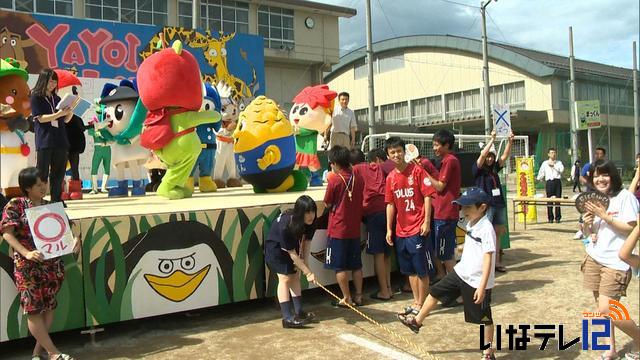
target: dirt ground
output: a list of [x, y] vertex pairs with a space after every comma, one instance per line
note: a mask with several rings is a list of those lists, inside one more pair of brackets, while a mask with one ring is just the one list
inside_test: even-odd
[[[61, 350], [80, 359], [246, 359], [250, 358], [307, 359], [381, 359], [385, 358], [408, 359], [420, 356], [403, 343], [350, 310], [333, 308], [329, 305], [330, 297], [319, 288], [305, 293], [306, 309], [317, 313], [319, 322], [304, 330], [282, 329], [279, 311], [273, 298], [219, 307], [186, 314], [177, 314], [107, 326], [103, 332], [96, 335], [96, 345], [91, 345], [89, 336], [73, 331], [54, 335], [54, 340]], [[581, 241], [572, 240], [578, 216], [574, 208], [564, 207], [562, 224], [546, 224], [546, 213], [540, 218], [543, 222], [529, 226], [525, 232], [521, 224], [511, 234], [511, 249], [505, 251], [504, 263], [510, 271], [497, 275], [492, 304], [494, 322], [503, 325], [502, 338], [503, 349], [497, 353], [499, 359], [579, 359], [596, 358], [599, 353], [580, 351], [581, 343], [561, 352], [557, 350], [557, 340], [552, 340], [545, 351], [538, 350], [543, 339], [532, 337], [527, 351], [509, 351], [504, 326], [511, 324], [564, 324], [565, 342], [581, 335], [581, 311], [593, 311], [594, 305], [591, 294], [582, 288], [582, 278], [579, 268], [585, 252]], [[479, 327], [464, 323], [462, 308], [438, 309], [427, 320], [420, 334], [415, 335], [396, 320], [395, 312], [409, 303], [409, 294], [403, 294], [388, 302], [367, 302], [362, 311], [391, 330], [417, 344], [439, 359], [479, 359]], [[26, 359], [30, 357], [33, 339], [26, 339], [0, 345], [0, 358]], [[634, 278], [628, 288], [628, 296], [621, 300], [637, 323], [640, 310], [639, 280]], [[630, 338], [618, 330], [616, 334], [619, 354], [630, 350]], [[366, 281], [366, 294], [375, 290], [374, 281]]]

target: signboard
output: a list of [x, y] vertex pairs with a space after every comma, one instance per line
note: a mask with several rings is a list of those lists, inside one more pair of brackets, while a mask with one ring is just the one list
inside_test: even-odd
[[74, 239], [63, 206], [61, 202], [54, 203], [26, 209], [26, 214], [36, 249], [42, 253], [45, 259], [50, 259], [72, 253], [74, 244]]
[[496, 132], [496, 136], [501, 137], [508, 137], [511, 132], [510, 109], [508, 104], [493, 104], [492, 109], [493, 118], [494, 124], [494, 129]]
[[601, 127], [602, 123], [600, 117], [600, 104], [599, 100], [589, 100], [585, 101], [576, 101], [576, 107], [575, 105], [576, 112], [577, 130], [583, 130]]
[[[534, 169], [534, 161], [532, 157], [516, 157], [516, 192], [518, 197], [531, 197], [535, 196]], [[520, 213], [518, 215], [518, 221], [522, 223], [524, 220], [524, 216], [527, 216], [527, 222], [533, 222], [537, 220], [536, 206], [531, 206], [519, 204], [517, 209]]]

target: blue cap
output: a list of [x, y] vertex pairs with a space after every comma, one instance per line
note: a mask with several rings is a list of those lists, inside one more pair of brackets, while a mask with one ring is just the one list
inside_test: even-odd
[[475, 204], [484, 203], [488, 204], [491, 198], [481, 189], [477, 187], [471, 187], [466, 189], [458, 199], [452, 202], [464, 206], [473, 205]]

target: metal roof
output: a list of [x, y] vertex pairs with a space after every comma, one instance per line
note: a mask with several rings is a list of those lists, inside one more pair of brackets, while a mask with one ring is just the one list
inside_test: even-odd
[[331, 13], [343, 17], [349, 18], [356, 15], [357, 11], [352, 8], [345, 7], [327, 4], [312, 1], [302, 0], [270, 0], [266, 2], [264, 1], [256, 1], [252, 1], [261, 5], [268, 5], [268, 2], [274, 3], [278, 3], [282, 5], [303, 8], [306, 10], [316, 10]]
[[[489, 42], [488, 48], [489, 58], [495, 61], [504, 63], [536, 77], [545, 77], [560, 74], [565, 74], [568, 69], [568, 57], [561, 56], [494, 42]], [[482, 44], [480, 40], [449, 35], [418, 35], [394, 38], [373, 43], [373, 50], [374, 54], [393, 50], [431, 48], [466, 52], [482, 56]], [[632, 75], [631, 69], [617, 67], [576, 59], [575, 64], [577, 73], [592, 75], [605, 76], [617, 79], [629, 79]], [[329, 81], [354, 63], [363, 60], [366, 54], [366, 48], [362, 47], [343, 56], [340, 60], [325, 77], [325, 82]]]

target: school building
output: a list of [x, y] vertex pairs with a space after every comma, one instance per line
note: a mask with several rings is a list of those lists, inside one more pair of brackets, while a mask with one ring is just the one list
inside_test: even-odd
[[220, 32], [258, 35], [264, 37], [264, 67], [266, 96], [271, 97], [288, 109], [293, 98], [303, 87], [321, 82], [323, 72], [339, 61], [339, 39], [338, 18], [343, 17], [353, 17], [356, 13], [355, 9], [302, 0], [264, 0], [256, 1], [210, 0], [89, 0], [0, 0], [0, 10], [50, 15], [79, 19], [91, 19], [130, 24], [143, 24], [159, 26], [173, 26], [192, 27], [192, 6], [194, 2], [200, 6], [200, 28], [216, 35]]
[[[459, 134], [484, 134], [484, 119], [482, 65], [482, 45], [480, 40], [446, 35], [422, 35], [402, 37], [381, 41], [374, 44], [375, 124], [376, 133], [391, 131], [432, 133], [439, 128], [448, 128]], [[490, 99], [492, 104], [509, 104], [512, 126], [516, 135], [529, 135], [532, 154], [545, 158], [547, 146], [556, 146], [563, 161], [570, 161], [569, 110], [569, 62], [568, 57], [497, 43], [489, 42]], [[602, 146], [608, 150], [608, 156], [621, 166], [632, 166], [634, 157], [633, 141], [633, 86], [631, 69], [615, 67], [588, 61], [575, 60], [576, 100], [599, 100], [603, 127], [592, 131], [594, 146]], [[368, 93], [366, 49], [360, 48], [342, 57], [324, 79], [333, 89], [350, 92], [351, 98], [350, 107], [355, 111], [361, 136], [368, 132]], [[580, 158], [588, 162], [587, 137], [586, 131], [579, 131]]]

